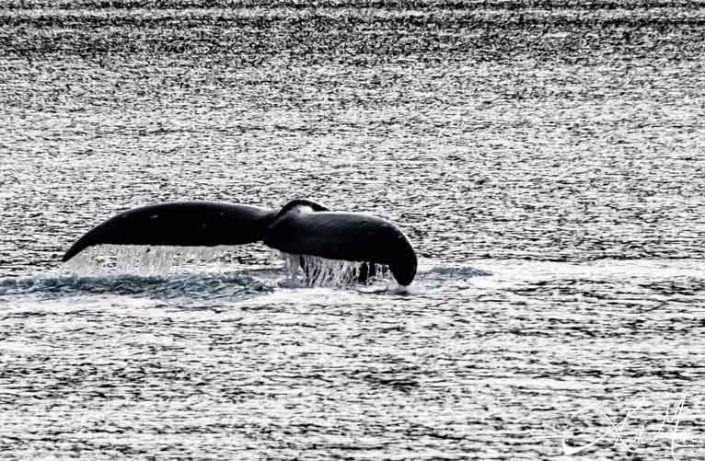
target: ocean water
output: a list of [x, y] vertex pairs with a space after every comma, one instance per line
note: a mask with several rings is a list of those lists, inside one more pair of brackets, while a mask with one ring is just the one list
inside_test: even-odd
[[[0, 459], [705, 459], [705, 59], [705, 3], [672, 1], [452, 1], [190, 2], [134, 0], [3, 0], [0, 9]], [[61, 265], [61, 253], [92, 226], [129, 207], [172, 200], [218, 200], [277, 208], [294, 198], [310, 198], [336, 210], [369, 212], [392, 220], [408, 235], [420, 259], [419, 275], [407, 291], [399, 290], [388, 276], [368, 285], [321, 283], [309, 286], [291, 278], [280, 255], [261, 245], [183, 251], [136, 248], [93, 248], [73, 264]]]

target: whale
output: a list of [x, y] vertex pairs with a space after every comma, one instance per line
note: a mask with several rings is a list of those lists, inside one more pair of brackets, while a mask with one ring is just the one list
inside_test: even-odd
[[87, 248], [105, 244], [122, 245], [177, 246], [200, 247], [204, 246], [237, 245], [260, 242], [271, 248], [291, 254], [365, 263], [363, 273], [372, 275], [374, 264], [387, 266], [399, 285], [408, 286], [414, 280], [417, 268], [417, 258], [413, 247], [406, 235], [392, 222], [370, 214], [333, 211], [311, 200], [295, 199], [276, 210], [256, 206], [221, 202], [196, 201], [160, 203], [133, 208], [118, 214], [100, 223], [81, 236], [63, 255], [62, 261], [68, 261]]

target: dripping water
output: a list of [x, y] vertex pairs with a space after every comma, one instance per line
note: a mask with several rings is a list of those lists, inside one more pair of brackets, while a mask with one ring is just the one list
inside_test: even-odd
[[[63, 265], [58, 271], [62, 274], [100, 276], [110, 276], [120, 274], [134, 274], [155, 276], [187, 272], [192, 272], [195, 266], [202, 272], [204, 264], [216, 262], [231, 247], [175, 247], [124, 245], [103, 245], [87, 249]], [[284, 263], [284, 272], [288, 282], [293, 282], [296, 286], [317, 287], [344, 287], [361, 283], [369, 285], [381, 281], [391, 281], [390, 272], [387, 266], [373, 263], [335, 260], [315, 256], [281, 253]], [[223, 272], [233, 268], [224, 263], [209, 266], [209, 272], [214, 268], [216, 272]]]
[[284, 260], [284, 268], [289, 279], [297, 282], [304, 286], [313, 287], [343, 287], [361, 283], [370, 284], [381, 281], [389, 280], [390, 273], [387, 266], [372, 263], [329, 259], [315, 256], [281, 253]]
[[[156, 275], [183, 271], [194, 268], [193, 266], [214, 261], [225, 252], [226, 247], [171, 247], [149, 246], [119, 245], [104, 245], [88, 248], [62, 266], [60, 271], [75, 274], [106, 275], [132, 273], [147, 275]], [[221, 270], [226, 269], [220, 265]]]

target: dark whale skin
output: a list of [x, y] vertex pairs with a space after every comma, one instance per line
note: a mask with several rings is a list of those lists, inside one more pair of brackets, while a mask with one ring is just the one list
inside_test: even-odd
[[261, 241], [267, 228], [276, 215], [277, 211], [246, 205], [212, 202], [174, 202], [134, 208], [114, 216], [93, 228], [72, 245], [61, 259], [67, 261], [86, 248], [91, 246], [103, 244], [118, 244], [168, 246], [201, 246], [236, 245]]

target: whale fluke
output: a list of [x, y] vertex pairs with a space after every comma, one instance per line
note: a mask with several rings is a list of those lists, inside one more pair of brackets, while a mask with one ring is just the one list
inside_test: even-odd
[[172, 246], [202, 246], [235, 245], [261, 241], [267, 228], [276, 215], [276, 211], [245, 205], [211, 202], [175, 202], [135, 208], [119, 214], [93, 228], [72, 245], [64, 255], [62, 261], [67, 261], [83, 250], [91, 246], [105, 244]]
[[378, 217], [357, 213], [333, 212], [311, 200], [293, 200], [278, 211], [245, 205], [211, 202], [179, 202], [151, 205], [132, 209], [114, 216], [90, 230], [69, 248], [61, 260], [67, 261], [83, 250], [94, 245], [109, 244], [168, 246], [202, 246], [235, 245], [263, 241], [265, 245], [292, 254], [316, 256], [325, 258], [387, 265], [400, 285], [409, 285], [416, 275], [417, 261], [413, 248], [406, 236], [393, 224]]
[[264, 241], [266, 245], [287, 253], [317, 256], [332, 259], [376, 263], [388, 266], [398, 283], [402, 285], [409, 285], [415, 277], [417, 266], [417, 259], [412, 246], [406, 236], [392, 223], [377, 217], [360, 213], [322, 212], [307, 212], [296, 208], [278, 214], [265, 234]]

